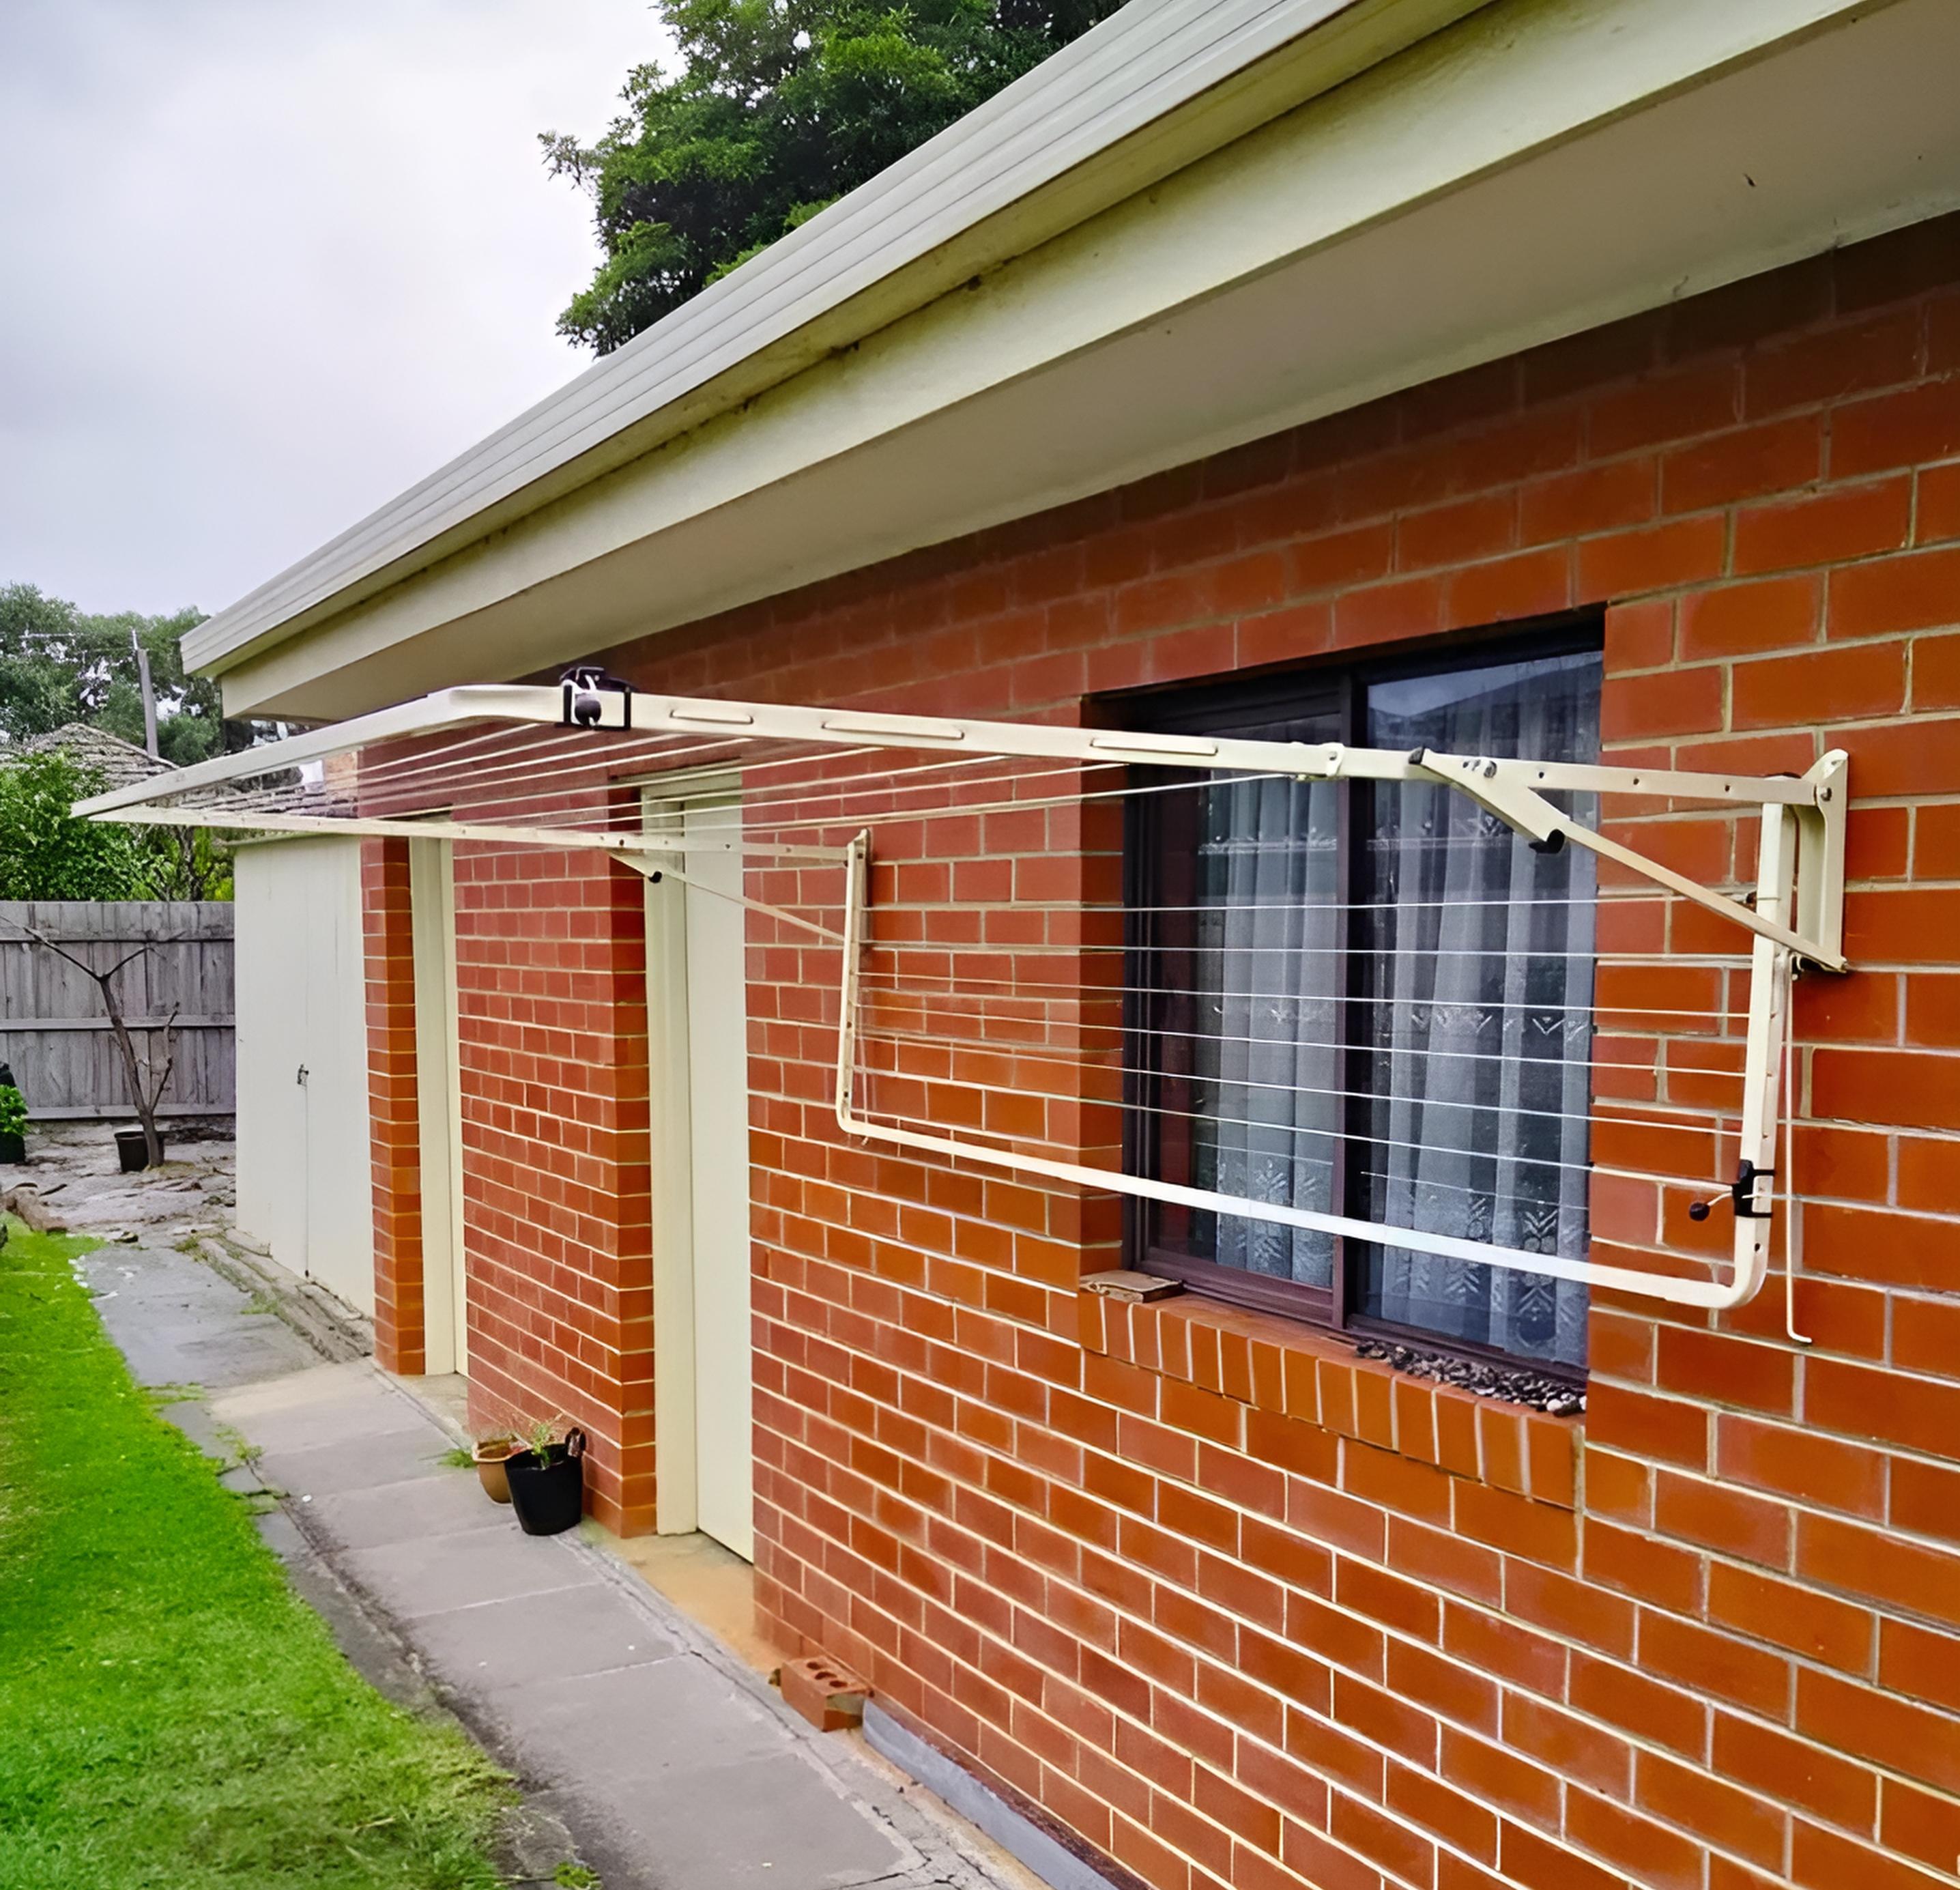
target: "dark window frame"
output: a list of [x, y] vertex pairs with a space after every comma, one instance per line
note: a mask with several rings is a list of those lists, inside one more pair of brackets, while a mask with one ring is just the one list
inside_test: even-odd
[[[1370, 686], [1396, 678], [1494, 667], [1530, 659], [1602, 651], [1604, 616], [1592, 612], [1411, 645], [1393, 654], [1255, 671], [1096, 701], [1091, 719], [1104, 725], [1179, 733], [1258, 735], [1287, 721], [1326, 717], [1332, 731], [1312, 740], [1360, 740]], [[1134, 1269], [1176, 1279], [1206, 1297], [1355, 1337], [1373, 1338], [1582, 1382], [1585, 1370], [1367, 1316], [1357, 1310], [1364, 1253], [1337, 1236], [1331, 1286], [1324, 1289], [1251, 1273], [1151, 1244], [1159, 1204], [1124, 1197], [1123, 1262]], [[1164, 1000], [1149, 988], [1166, 962], [1161, 919], [1150, 908], [1188, 902], [1163, 897], [1167, 857], [1162, 833], [1171, 803], [1195, 806], [1195, 796], [1145, 794], [1125, 800], [1123, 866], [1126, 951], [1123, 1159], [1128, 1173], [1160, 1174], [1165, 1127], [1179, 1118], [1157, 1112], [1167, 1074], [1157, 1066], [1158, 1040], [1150, 1035]], [[1332, 1212], [1344, 1212], [1353, 1151], [1367, 1138], [1365, 1049], [1345, 1001], [1337, 1001], [1347, 1125], [1333, 1179]], [[1351, 908], [1364, 892], [1365, 850], [1351, 844], [1368, 784], [1346, 781], [1335, 784], [1341, 897]], [[1338, 998], [1357, 983], [1351, 948], [1338, 968]]]

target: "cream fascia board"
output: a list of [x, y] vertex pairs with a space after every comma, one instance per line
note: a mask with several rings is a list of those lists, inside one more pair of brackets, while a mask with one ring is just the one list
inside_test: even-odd
[[[1554, 244], [1540, 272], [1512, 266], [1501, 288], [1469, 282], [1462, 299], [1503, 303], [1460, 335], [1447, 332], [1448, 315], [1382, 310], [1347, 342], [1367, 287], [1348, 262], [1398, 237], [1450, 247], [1446, 215], [1474, 221], [1480, 193], [1518, 205], [1514, 180], [1584, 171], [1580, 154], [1693, 101], [1719, 96], [1694, 88], [1712, 73], [1787, 65], [1760, 58], [1844, 16], [1844, 0], [1773, 0], [1738, 9], [1654, 0], [1631, 12], [1621, 0], [1505, 0], [959, 294], [947, 298], [794, 381], [357, 608], [234, 677], [237, 708], [303, 702], [310, 679], [396, 653], [432, 627], [501, 612], [488, 667], [510, 674], [828, 574], [809, 549], [795, 571], [774, 569], [770, 547], [792, 536], [754, 520], [743, 557], [714, 547], [743, 508], [797, 488], [803, 518], [838, 517], [821, 537], [844, 568], [1014, 513], [1010, 495], [984, 494], [970, 514], [878, 536], [889, 507], [849, 491], [851, 457], [966, 426], [976, 490], [1001, 463], [984, 417], [1046, 375], [1099, 390], [1077, 438], [1109, 436], [1108, 453], [1057, 491], [1039, 483], [1058, 451], [1024, 466], [1020, 487], [1033, 510], [1443, 371], [1711, 284], [1698, 268], [1748, 274], [1847, 233], [1841, 205], [1787, 213], [1774, 175], [1744, 204], [1717, 201], [1727, 171], [1682, 197], [1675, 189], [1608, 263]], [[1271, 285], [1302, 269], [1301, 301], [1266, 318], [1300, 323], [1298, 359], [1328, 361], [1325, 385], [1273, 377], [1271, 405], [1241, 400], [1210, 436], [1183, 380], [1200, 389], [1233, 351], [1215, 348], [1166, 382], [1163, 360], [1130, 386], [1152, 388], [1153, 457], [1126, 441], [1142, 425], [1099, 362], [1153, 349], [1180, 323], [1274, 300]], [[517, 656], [554, 582], [571, 585], [549, 615], [578, 644]], [[390, 692], [447, 679], [433, 652]], [[605, 559], [632, 553], [631, 581], [606, 578]], [[1705, 226], [1698, 251], [1656, 233]], [[1866, 193], [1893, 206], [1889, 176]], [[702, 575], [734, 562], [718, 592]], [[1934, 184], [1951, 167], [1920, 167]], [[1726, 122], [1703, 103], [1700, 123]], [[1738, 248], [1739, 229], [1764, 250]]]
[[1490, 0], [1132, 0], [1131, 4], [980, 107], [402, 495], [189, 634], [185, 653], [192, 667], [217, 673], [266, 639], [301, 629], [324, 604], [344, 605], [728, 409], [868, 334], [1444, 27]]

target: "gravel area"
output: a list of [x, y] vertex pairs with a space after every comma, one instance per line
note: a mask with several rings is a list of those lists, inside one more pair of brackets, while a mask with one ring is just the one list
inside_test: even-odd
[[1357, 1346], [1358, 1357], [1386, 1362], [1412, 1376], [1451, 1385], [1481, 1395], [1529, 1407], [1556, 1416], [1579, 1415], [1586, 1408], [1584, 1392], [1570, 1381], [1524, 1369], [1500, 1366], [1379, 1341], [1367, 1341]]

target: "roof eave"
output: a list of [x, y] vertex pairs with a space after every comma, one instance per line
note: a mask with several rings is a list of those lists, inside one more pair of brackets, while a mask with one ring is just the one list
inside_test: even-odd
[[[1490, 3], [1488, 0], [1171, 0], [1133, 4], [927, 145], [374, 514], [188, 634], [183, 654], [193, 670], [218, 676], [784, 383], [974, 278], [986, 274]], [[899, 228], [896, 212], [1012, 148], [1020, 126], [1051, 125], [1089, 59], [1150, 27], [1159, 30], [1128, 62], [1148, 65], [1131, 92], [1099, 105], [1095, 123], [1048, 142], [985, 189], [967, 191], [974, 210]], [[828, 280], [797, 297], [797, 282], [835, 264]]]

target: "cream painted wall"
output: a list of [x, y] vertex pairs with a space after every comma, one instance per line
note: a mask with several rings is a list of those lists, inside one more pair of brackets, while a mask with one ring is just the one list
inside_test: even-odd
[[359, 841], [330, 838], [246, 846], [238, 853], [236, 880], [238, 1217], [240, 1230], [266, 1246], [281, 1265], [313, 1279], [364, 1313], [374, 1310], [374, 1278]]

